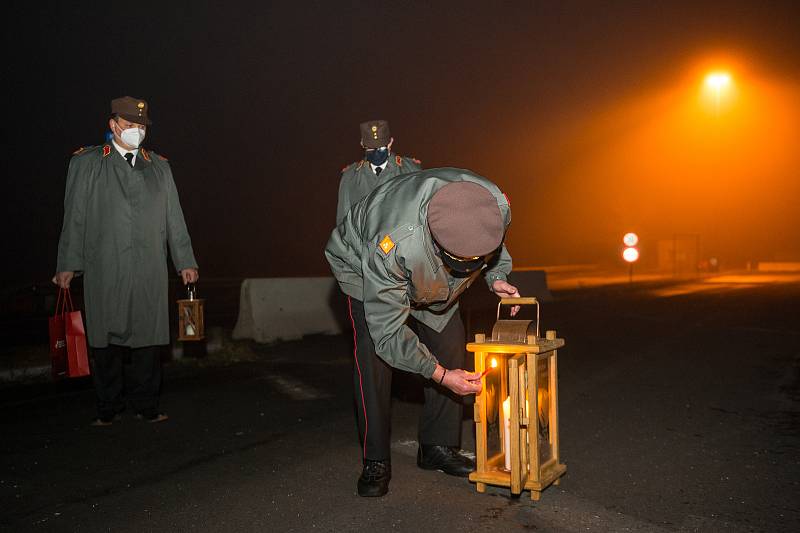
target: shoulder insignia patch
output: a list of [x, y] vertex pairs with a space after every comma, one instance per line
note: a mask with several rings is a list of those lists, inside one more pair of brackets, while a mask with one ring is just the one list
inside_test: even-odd
[[395, 243], [392, 240], [388, 234], [384, 236], [379, 245], [381, 249], [387, 256], [391, 250], [395, 247]]
[[397, 155], [395, 160], [397, 165], [400, 166], [402, 166], [402, 157], [399, 155]]
[[86, 150], [86, 147], [80, 147], [80, 148], [74, 151], [72, 155], [77, 155], [81, 153]]
[[107, 157], [111, 152], [111, 146], [110, 146], [106, 144], [106, 145], [103, 146], [103, 157]]
[[139, 150], [144, 160], [148, 161], [149, 162], [151, 161], [150, 154], [143, 148]]

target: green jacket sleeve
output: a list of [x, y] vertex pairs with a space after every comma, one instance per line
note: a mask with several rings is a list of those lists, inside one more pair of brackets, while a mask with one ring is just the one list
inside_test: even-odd
[[410, 309], [410, 303], [407, 291], [409, 280], [402, 267], [398, 263], [394, 252], [387, 257], [382, 257], [373, 244], [367, 244], [362, 256], [366, 262], [363, 266], [364, 284], [364, 305], [367, 324], [378, 356], [391, 366], [403, 370], [420, 374], [429, 379], [436, 368], [437, 360], [406, 324]]
[[86, 215], [89, 185], [91, 176], [86, 174], [90, 171], [85, 157], [73, 157], [70, 162], [67, 176], [64, 203], [64, 218], [59, 241], [56, 272], [75, 272], [84, 270], [84, 244], [86, 225]]
[[[498, 258], [489, 267], [484, 273], [484, 278], [490, 290], [494, 281], [499, 280], [507, 281], [507, 277], [512, 270], [512, 259], [504, 243]], [[511, 209], [507, 197], [497, 188], [495, 195], [498, 200], [498, 206], [504, 221], [504, 224], [507, 230], [511, 222]]]
[[346, 182], [348, 178], [348, 173], [346, 171], [342, 173], [339, 186], [336, 219], [336, 225], [341, 224], [347, 212], [351, 208], [350, 192]]
[[194, 255], [190, 237], [187, 228], [174, 181], [169, 165], [165, 161], [161, 166], [166, 179], [167, 195], [167, 239], [173, 264], [178, 271], [189, 268], [198, 268]]
[[484, 272], [484, 279], [491, 290], [493, 284], [497, 279], [507, 281], [507, 277], [512, 269], [512, 259], [505, 246], [503, 244], [499, 257], [495, 263]]

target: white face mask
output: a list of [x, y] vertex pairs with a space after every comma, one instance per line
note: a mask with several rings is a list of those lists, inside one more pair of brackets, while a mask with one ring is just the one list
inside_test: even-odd
[[121, 140], [126, 144], [134, 148], [138, 148], [145, 137], [145, 131], [137, 127], [132, 127], [134, 128], [123, 129], [120, 135]]

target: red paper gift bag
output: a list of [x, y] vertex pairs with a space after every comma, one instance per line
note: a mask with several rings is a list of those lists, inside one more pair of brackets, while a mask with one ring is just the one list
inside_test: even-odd
[[52, 371], [54, 377], [64, 376], [69, 377], [82, 377], [90, 374], [87, 345], [84, 325], [80, 311], [73, 308], [70, 290], [65, 288], [63, 298], [60, 290], [56, 308], [56, 315], [51, 317], [50, 324]]
[[65, 320], [63, 308], [64, 303], [63, 294], [63, 289], [59, 289], [54, 315], [50, 317], [48, 321], [51, 359], [51, 373], [53, 378], [64, 377], [67, 371], [67, 360], [66, 337]]

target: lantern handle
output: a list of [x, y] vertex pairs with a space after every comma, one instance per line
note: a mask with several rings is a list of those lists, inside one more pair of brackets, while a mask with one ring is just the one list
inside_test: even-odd
[[536, 338], [540, 338], [540, 306], [538, 300], [534, 297], [521, 297], [519, 298], [501, 298], [498, 303], [496, 320], [500, 321], [500, 310], [503, 305], [536, 305]]

